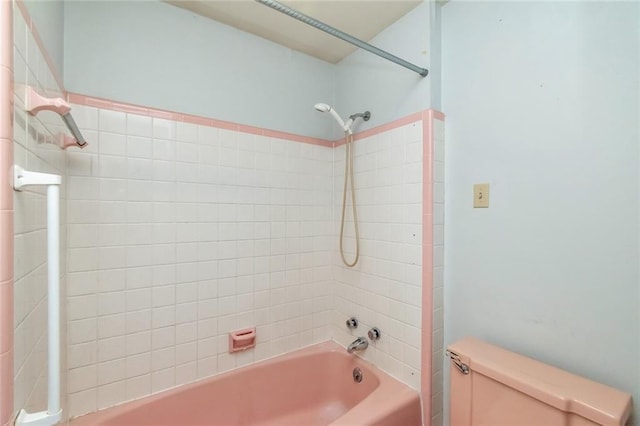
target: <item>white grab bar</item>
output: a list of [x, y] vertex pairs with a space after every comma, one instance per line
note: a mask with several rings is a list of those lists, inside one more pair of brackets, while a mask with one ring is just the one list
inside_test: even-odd
[[48, 410], [35, 413], [28, 413], [23, 409], [21, 409], [14, 425], [49, 426], [54, 425], [61, 420], [62, 414], [60, 392], [60, 292], [60, 258], [59, 249], [60, 245], [59, 196], [59, 187], [61, 183], [61, 176], [57, 175], [27, 171], [18, 166], [14, 166], [14, 189], [20, 191], [27, 186], [47, 186], [47, 247], [48, 289]]

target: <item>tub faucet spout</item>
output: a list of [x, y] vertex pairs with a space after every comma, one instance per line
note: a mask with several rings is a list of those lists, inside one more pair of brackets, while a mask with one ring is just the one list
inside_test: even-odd
[[348, 353], [352, 353], [356, 351], [360, 351], [366, 349], [368, 346], [368, 342], [366, 338], [364, 337], [358, 337], [355, 341], [350, 344], [347, 349]]

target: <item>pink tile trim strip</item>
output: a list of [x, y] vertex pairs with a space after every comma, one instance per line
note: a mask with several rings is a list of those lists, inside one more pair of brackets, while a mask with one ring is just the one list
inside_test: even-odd
[[[0, 419], [2, 419], [2, 424], [13, 424], [12, 420], [14, 416], [13, 409], [13, 350], [0, 355], [0, 375], [3, 379], [0, 385]], [[4, 377], [9, 377], [10, 379], [8, 384]]]
[[[4, 324], [6, 323], [13, 324], [14, 307], [13, 296], [13, 284], [12, 280], [8, 280], [0, 283], [0, 320]], [[13, 343], [13, 330], [8, 333], [3, 331], [0, 335], [0, 355], [8, 352], [12, 349]]]
[[[333, 141], [263, 128], [188, 114], [114, 101], [106, 99], [69, 92], [66, 97], [68, 102], [86, 106], [158, 118], [242, 132], [292, 141], [329, 147], [335, 147], [345, 144], [344, 139]], [[444, 114], [434, 110], [427, 110], [406, 116], [394, 121], [354, 134], [354, 140], [356, 141], [412, 123], [423, 119], [423, 115], [429, 111], [444, 120]]]
[[430, 111], [433, 115], [432, 119], [441, 121], [445, 121], [445, 114], [442, 112], [437, 110], [431, 109], [430, 109], [426, 111]]
[[0, 103], [0, 163], [0, 214], [0, 246], [3, 253], [0, 257], [2, 282], [0, 282], [0, 424], [7, 424], [13, 420], [14, 389], [13, 364], [14, 327], [13, 312], [14, 301], [13, 294], [13, 252], [14, 248], [13, 221], [13, 196], [10, 184], [11, 166], [13, 162], [13, 52], [14, 45], [13, 38], [13, 1], [1, 0], [0, 6]]
[[[354, 141], [356, 141], [372, 136], [418, 121], [422, 120], [423, 112], [417, 112], [388, 123], [383, 124], [361, 132], [354, 134]], [[345, 140], [344, 137], [333, 142], [336, 147], [345, 144]]]
[[[14, 135], [8, 135], [8, 130], [12, 129], [13, 123], [13, 110], [14, 102], [13, 98], [7, 98], [3, 96], [0, 105], [0, 128], [4, 129], [0, 137], [5, 139], [12, 140]], [[6, 94], [13, 93], [13, 76], [12, 67], [8, 66], [0, 66], [0, 91], [3, 95]]]
[[33, 36], [35, 41], [39, 48], [60, 90], [64, 91], [63, 81], [60, 74], [47, 50], [41, 37], [33, 21], [23, 0], [15, 0], [15, 3]]
[[423, 218], [422, 227], [423, 231], [422, 240], [423, 251], [422, 256], [422, 315], [421, 334], [422, 340], [421, 361], [421, 391], [423, 407], [423, 425], [430, 425], [432, 418], [432, 397], [431, 393], [432, 387], [432, 354], [433, 350], [432, 339], [433, 293], [433, 172], [434, 150], [434, 135], [433, 124], [435, 119], [444, 121], [444, 114], [432, 109], [422, 111], [423, 133]]
[[6, 68], [0, 66], [0, 99], [2, 103], [0, 106], [0, 136], [0, 210], [13, 210], [13, 194], [12, 179], [10, 175], [10, 169], [13, 163], [13, 135], [9, 133], [13, 132], [13, 112], [12, 108], [13, 104], [12, 84], [5, 85], [3, 75], [10, 75], [10, 71]]
[[292, 141], [329, 147], [335, 146], [332, 141], [273, 130], [204, 117], [187, 114], [173, 112], [154, 108], [134, 105], [73, 93], [68, 93], [67, 97], [69, 102], [87, 106], [141, 115], [150, 117], [159, 118], [218, 128], [265, 136]]
[[[13, 219], [13, 210], [0, 210], [0, 282], [9, 282], [13, 279], [14, 273], [13, 232], [14, 234]], [[4, 317], [1, 315], [2, 307], [6, 300], [0, 299], [0, 323]], [[5, 141], [0, 141], [0, 145], [6, 145], [9, 143]], [[9, 171], [10, 167], [3, 166], [3, 170]], [[0, 354], [4, 351], [2, 346], [0, 343]], [[10, 238], [6, 236], [12, 236]], [[0, 340], [2, 340], [1, 335]]]

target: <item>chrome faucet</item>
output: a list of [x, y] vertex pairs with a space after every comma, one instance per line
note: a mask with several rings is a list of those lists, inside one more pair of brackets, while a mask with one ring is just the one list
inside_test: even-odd
[[349, 345], [347, 349], [348, 353], [352, 353], [356, 351], [360, 351], [366, 349], [368, 346], [368, 340], [364, 337], [359, 337]]

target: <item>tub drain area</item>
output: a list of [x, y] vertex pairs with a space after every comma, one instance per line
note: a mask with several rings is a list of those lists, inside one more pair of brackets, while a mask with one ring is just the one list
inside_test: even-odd
[[354, 382], [358, 383], [362, 382], [363, 378], [363, 374], [361, 370], [357, 367], [355, 369], [354, 367], [352, 374]]

